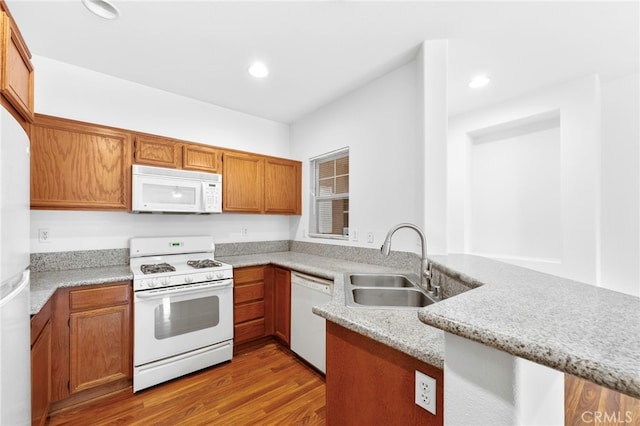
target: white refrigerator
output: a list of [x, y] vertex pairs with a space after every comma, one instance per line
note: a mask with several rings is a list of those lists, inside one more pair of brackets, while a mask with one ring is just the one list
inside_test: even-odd
[[30, 244], [29, 238], [30, 226], [30, 181], [29, 140], [27, 134], [10, 113], [0, 106], [0, 284], [0, 425], [29, 425], [31, 421], [30, 327], [29, 280]]

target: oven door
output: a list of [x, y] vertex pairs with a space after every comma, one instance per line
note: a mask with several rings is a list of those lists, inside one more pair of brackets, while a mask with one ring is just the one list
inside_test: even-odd
[[224, 280], [159, 289], [139, 291], [134, 295], [134, 365], [139, 366], [154, 361], [183, 353], [217, 343], [233, 339], [233, 279]]

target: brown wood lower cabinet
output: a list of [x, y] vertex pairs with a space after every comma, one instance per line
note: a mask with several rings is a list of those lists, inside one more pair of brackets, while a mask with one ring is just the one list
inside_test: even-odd
[[291, 275], [290, 270], [278, 267], [274, 267], [274, 336], [280, 340], [286, 347], [290, 347], [290, 324], [291, 316], [290, 312], [291, 296]]
[[51, 322], [52, 306], [53, 302], [49, 301], [43, 307], [38, 314], [31, 319], [31, 411], [32, 425], [44, 425], [47, 417], [51, 401], [51, 359], [52, 327]]
[[290, 270], [272, 265], [234, 268], [234, 345], [240, 345], [264, 337], [274, 335], [284, 346], [289, 347], [290, 333]]
[[238, 268], [234, 268], [234, 346], [273, 334], [272, 308], [273, 290], [273, 269], [272, 265]]
[[[443, 371], [378, 342], [327, 321], [327, 368], [326, 381], [327, 425], [364, 425], [371, 424], [388, 425], [392, 424], [415, 425], [443, 425]], [[415, 370], [417, 370], [437, 380], [436, 405], [436, 416], [415, 405]]]
[[58, 289], [56, 293], [53, 320], [53, 351], [52, 366], [53, 376], [52, 397], [54, 410], [130, 386], [133, 371], [132, 348], [132, 326], [131, 281], [101, 285]]

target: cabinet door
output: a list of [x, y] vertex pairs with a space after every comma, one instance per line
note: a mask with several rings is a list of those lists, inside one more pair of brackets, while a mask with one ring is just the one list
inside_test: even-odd
[[204, 146], [192, 144], [184, 144], [182, 156], [183, 160], [182, 168], [186, 170], [202, 171], [212, 173], [220, 173], [220, 160], [219, 162], [220, 155], [219, 150]]
[[31, 401], [32, 425], [43, 425], [47, 417], [51, 398], [51, 323], [48, 322], [31, 349]]
[[297, 161], [271, 158], [265, 158], [265, 204], [264, 209], [265, 213], [282, 214], [290, 214], [297, 215], [301, 214], [301, 163]]
[[51, 400], [52, 379], [51, 368], [52, 341], [51, 308], [51, 302], [48, 302], [37, 315], [32, 318], [31, 323], [31, 336], [32, 340], [31, 349], [31, 411], [32, 425], [44, 425], [47, 417]]
[[31, 208], [90, 210], [130, 210], [131, 198], [131, 141], [128, 133], [114, 129], [51, 117], [36, 115], [31, 134]]
[[8, 99], [11, 104], [23, 118], [29, 121], [33, 121], [34, 111], [34, 69], [30, 61], [30, 54], [14, 23], [5, 12], [0, 12], [1, 42], [1, 64], [2, 68], [0, 76], [0, 91], [4, 97]]
[[128, 377], [131, 366], [129, 308], [128, 304], [111, 307], [86, 311], [75, 312], [70, 314], [70, 370], [69, 385], [71, 394]]
[[274, 281], [274, 335], [288, 347], [290, 342], [290, 318], [291, 288], [290, 271], [286, 269], [275, 267], [274, 272], [275, 276]]
[[176, 141], [159, 137], [137, 135], [135, 141], [134, 162], [138, 164], [144, 164], [154, 166], [173, 168], [180, 168], [182, 161], [181, 152], [181, 144]]
[[242, 153], [230, 152], [225, 152], [223, 156], [223, 211], [234, 212], [260, 213], [263, 211], [264, 187], [264, 159], [260, 156]]

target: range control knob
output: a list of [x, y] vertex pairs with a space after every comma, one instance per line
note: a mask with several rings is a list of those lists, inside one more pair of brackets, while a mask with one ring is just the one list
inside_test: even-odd
[[170, 282], [170, 278], [166, 277], [162, 280], [161, 284], [165, 286], [170, 285], [171, 281]]
[[187, 276], [184, 277], [185, 284], [186, 283], [191, 283], [193, 281], [193, 277], [187, 275]]
[[214, 278], [214, 274], [212, 273], [207, 273], [206, 275], [206, 279], [209, 280], [213, 280]]
[[152, 279], [148, 281], [148, 286], [149, 288], [153, 288], [158, 286], [158, 283], [156, 279]]
[[216, 274], [216, 276], [218, 279], [223, 278], [224, 274], [222, 271], [217, 271]]

